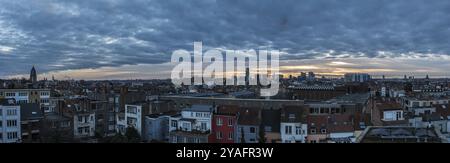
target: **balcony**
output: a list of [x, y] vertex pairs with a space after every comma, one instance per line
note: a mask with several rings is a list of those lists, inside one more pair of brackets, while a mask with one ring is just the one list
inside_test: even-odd
[[78, 127], [88, 127], [92, 124], [91, 123], [87, 122], [78, 122]]

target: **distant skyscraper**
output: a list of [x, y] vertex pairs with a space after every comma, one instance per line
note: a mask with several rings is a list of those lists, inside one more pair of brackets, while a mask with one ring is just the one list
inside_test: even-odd
[[245, 73], [245, 83], [247, 87], [250, 83], [250, 72], [248, 67], [247, 66]]
[[37, 82], [37, 75], [35, 67], [33, 66], [30, 73], [30, 81], [33, 83]]
[[308, 72], [308, 77], [310, 80], [314, 80], [315, 79], [315, 75], [314, 72]]
[[365, 82], [371, 80], [371, 76], [369, 74], [365, 73], [348, 73], [344, 75], [346, 83], [347, 82]]

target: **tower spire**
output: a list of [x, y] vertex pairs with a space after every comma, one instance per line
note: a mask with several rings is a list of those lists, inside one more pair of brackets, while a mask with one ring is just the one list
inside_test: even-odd
[[33, 83], [37, 82], [37, 75], [36, 70], [34, 64], [33, 66], [30, 73], [30, 81]]

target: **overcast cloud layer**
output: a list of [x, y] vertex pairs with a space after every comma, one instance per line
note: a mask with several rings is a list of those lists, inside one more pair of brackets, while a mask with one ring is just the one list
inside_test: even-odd
[[38, 66], [40, 72], [44, 72], [74, 69], [84, 69], [144, 64], [163, 64], [169, 61], [172, 51], [182, 48], [192, 50], [194, 41], [202, 41], [204, 46], [208, 48], [237, 49], [249, 49], [268, 48], [279, 49], [285, 52], [281, 59], [288, 60], [332, 58], [424, 58], [423, 66], [429, 56], [447, 58], [450, 53], [450, 1], [434, 0], [279, 0], [198, 0], [192, 1], [178, 0], [7, 0], [0, 0], [0, 77], [27, 73], [32, 65]]

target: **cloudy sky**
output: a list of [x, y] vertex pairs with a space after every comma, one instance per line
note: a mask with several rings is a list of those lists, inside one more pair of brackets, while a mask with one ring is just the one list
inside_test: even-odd
[[172, 65], [168, 63], [173, 51], [179, 49], [193, 50], [193, 41], [203, 41], [204, 50], [215, 48], [240, 50], [245, 49], [278, 49], [282, 51], [281, 70], [286, 73], [298, 73], [302, 71], [312, 71], [326, 75], [340, 75], [346, 72], [366, 72], [376, 75], [398, 76], [415, 75], [450, 76], [450, 1], [434, 0], [301, 0], [174, 0], [0, 0], [0, 78], [16, 77], [28, 74], [31, 66], [35, 65], [41, 77], [54, 75], [58, 78], [95, 79], [163, 78], [169, 76]]

